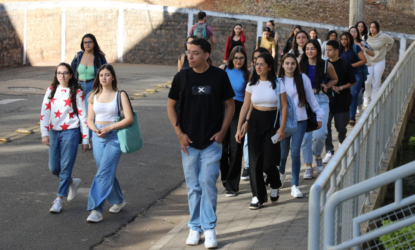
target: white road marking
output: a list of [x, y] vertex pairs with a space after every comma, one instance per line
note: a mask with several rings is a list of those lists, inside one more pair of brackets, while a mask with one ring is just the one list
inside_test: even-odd
[[28, 100], [26, 99], [4, 99], [6, 100], [2, 100], [1, 99], [0, 104], [8, 104], [14, 102], [25, 100]]

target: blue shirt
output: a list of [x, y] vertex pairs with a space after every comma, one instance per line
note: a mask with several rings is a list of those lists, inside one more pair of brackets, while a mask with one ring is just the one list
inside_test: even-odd
[[[309, 78], [311, 82], [312, 87], [313, 89], [316, 88], [315, 85], [315, 73], [316, 65], [308, 65], [308, 71], [307, 75]], [[323, 79], [320, 79], [320, 85], [323, 81]]]
[[245, 83], [244, 74], [243, 70], [237, 69], [236, 68], [230, 69], [227, 67], [226, 66], [226, 71], [230, 80], [232, 87], [235, 93], [235, 95], [234, 100], [241, 101], [239, 102], [244, 102], [245, 87]]
[[353, 64], [359, 61], [361, 61], [360, 60], [354, 51], [353, 47], [354, 45], [355, 46], [357, 54], [361, 51], [362, 51], [360, 47], [354, 44], [353, 45], [353, 46], [349, 47], [350, 48], [346, 51], [347, 50], [343, 50], [340, 56], [340, 58], [344, 60], [350, 62], [348, 63]]

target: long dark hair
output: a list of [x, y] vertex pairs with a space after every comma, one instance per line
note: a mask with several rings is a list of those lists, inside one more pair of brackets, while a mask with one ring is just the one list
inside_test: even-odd
[[[360, 34], [358, 30], [357, 26], [353, 26], [349, 28], [349, 32], [351, 35], [350, 31], [353, 29], [356, 29], [357, 35], [356, 41], [359, 43], [362, 41]], [[354, 42], [354, 39], [353, 40]]]
[[291, 32], [289, 37], [292, 38], [294, 37], [294, 31], [297, 29], [302, 30], [302, 27], [300, 25], [296, 25], [293, 29], [292, 32]]
[[330, 39], [331, 34], [336, 34], [336, 41], [338, 36], [338, 35], [336, 31], [332, 30], [330, 30], [327, 35], [326, 37], [326, 41], [329, 41]]
[[[353, 49], [352, 47], [354, 43], [354, 40], [352, 35], [348, 32], [343, 32], [340, 37], [340, 39], [341, 41], [342, 37], [346, 36], [348, 41], [347, 43], [348, 49]], [[345, 49], [345, 45], [344, 47], [340, 41], [339, 55], [340, 58], [342, 54]], [[345, 58], [341, 58], [345, 60], [347, 59]], [[352, 54], [354, 54], [353, 52]]]
[[117, 85], [117, 79], [115, 71], [112, 65], [108, 64], [105, 64], [100, 67], [94, 80], [92, 89], [89, 96], [88, 101], [89, 103], [93, 103], [94, 97], [94, 96], [99, 94], [102, 92], [102, 88], [100, 82], [99, 75], [102, 70], [107, 69], [111, 74], [113, 78], [112, 84], [112, 88], [115, 92], [116, 91], [118, 90]]
[[232, 30], [231, 37], [233, 38], [236, 34], [234, 30], [235, 30], [236, 26], [241, 26], [242, 29], [244, 27], [242, 25], [237, 23], [238, 24], [235, 24], [234, 28]]
[[93, 34], [88, 33], [83, 36], [81, 42], [81, 47], [82, 51], [85, 51], [84, 45], [83, 43], [85, 38], [91, 38], [94, 44], [94, 66], [98, 68], [99, 66], [99, 59], [102, 59], [105, 55], [101, 50], [98, 44], [97, 40]]
[[316, 39], [318, 39], [318, 33], [316, 29], [314, 28], [312, 29], [311, 28], [310, 34], [312, 30], [313, 32], [314, 31], [316, 34], [315, 40]]
[[267, 22], [270, 22], [273, 27], [273, 32], [275, 29], [275, 25], [276, 25], [274, 20], [270, 20]]
[[[302, 33], [305, 34], [308, 40], [310, 39], [308, 33], [306, 31], [302, 30], [298, 31], [293, 40], [292, 46], [293, 54], [297, 57], [301, 56], [300, 55], [299, 48], [298, 50], [297, 36]], [[304, 48], [305, 48], [304, 46], [303, 50], [304, 52]]]
[[229, 58], [228, 63], [228, 67], [230, 70], [234, 68], [234, 65], [233, 60], [236, 53], [241, 53], [243, 54], [245, 58], [244, 63], [241, 69], [244, 73], [245, 86], [249, 80], [248, 61], [247, 55], [245, 49], [241, 46], [235, 46], [231, 52]]
[[[359, 35], [360, 36], [365, 38], [365, 40], [367, 39], [368, 31], [367, 25], [364, 23], [366, 22], [360, 21], [356, 23], [355, 27], [357, 28]], [[364, 30], [363, 31], [361, 34], [359, 31], [358, 26], [361, 22], [363, 25]]]
[[287, 58], [293, 58], [296, 64], [296, 67], [294, 71], [294, 84], [296, 85], [297, 95], [298, 93], [299, 102], [298, 107], [304, 107], [306, 102], [306, 98], [303, 80], [301, 75], [300, 72], [299, 65], [297, 59], [294, 54], [290, 53], [286, 53], [282, 58], [279, 70], [278, 71], [278, 77], [280, 78], [284, 78], [285, 74], [285, 70], [283, 66], [284, 63]]
[[[275, 89], [276, 87], [276, 74], [274, 68], [274, 59], [271, 55], [270, 53], [262, 53], [258, 56], [258, 60], [259, 58], [263, 58], [265, 62], [270, 69], [267, 75], [267, 80], [271, 82], [272, 89]], [[257, 73], [255, 69], [254, 71], [251, 80], [250, 84], [248, 85], [255, 85], [259, 83], [260, 77]]]
[[[317, 93], [319, 93], [321, 89], [321, 84], [320, 82], [321, 78], [324, 82], [324, 61], [322, 58], [321, 53], [321, 48], [319, 42], [315, 39], [311, 39], [306, 43], [304, 47], [304, 51], [306, 50], [306, 46], [309, 44], [313, 44], [317, 51], [316, 59], [315, 78], [315, 87], [317, 91]], [[300, 61], [300, 69], [301, 73], [308, 74], [309, 59], [306, 53], [304, 53]]]
[[74, 71], [70, 65], [66, 63], [62, 62], [57, 66], [55, 70], [55, 74], [51, 85], [51, 90], [52, 90], [48, 98], [49, 99], [53, 99], [54, 96], [56, 92], [56, 90], [59, 84], [59, 82], [57, 78], [57, 71], [60, 66], [62, 66], [66, 67], [70, 75], [72, 75], [73, 76], [69, 79], [68, 86], [69, 90], [70, 88], [70, 96], [72, 107], [74, 111], [75, 115], [76, 113], [77, 115], [78, 111], [76, 103], [76, 97], [78, 90], [82, 90], [82, 88], [78, 83], [76, 79]]
[[254, 62], [254, 54], [257, 52], [264, 53], [268, 53], [270, 52], [266, 49], [262, 47], [259, 47], [259, 48], [253, 51], [252, 56], [252, 62]]
[[[376, 21], [372, 21], [370, 25], [369, 28], [371, 25], [371, 24], [375, 24], [377, 31], [378, 34], [380, 31], [380, 26], [378, 22]], [[372, 36], [372, 34], [369, 29], [369, 36]]]

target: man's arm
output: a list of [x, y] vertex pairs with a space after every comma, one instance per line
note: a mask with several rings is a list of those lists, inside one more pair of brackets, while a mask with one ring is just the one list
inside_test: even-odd
[[231, 98], [225, 101], [225, 112], [224, 119], [223, 121], [221, 130], [217, 133], [212, 136], [210, 140], [214, 140], [219, 143], [223, 143], [222, 142], [227, 132], [229, 126], [232, 120], [234, 114], [235, 108], [234, 102], [233, 98]]
[[167, 106], [167, 110], [169, 119], [176, 133], [177, 138], [178, 136], [182, 151], [188, 155], [186, 148], [188, 145], [189, 147], [189, 143], [193, 143], [188, 137], [187, 135], [183, 133], [180, 127], [180, 125], [176, 127], [177, 115], [175, 108], [177, 101], [169, 98]]

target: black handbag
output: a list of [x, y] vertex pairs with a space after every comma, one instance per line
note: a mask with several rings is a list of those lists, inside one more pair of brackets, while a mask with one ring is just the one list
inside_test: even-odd
[[308, 102], [306, 100], [305, 107], [307, 115], [307, 125], [306, 132], [311, 132], [317, 130], [318, 126], [317, 116], [316, 115], [312, 110]]

